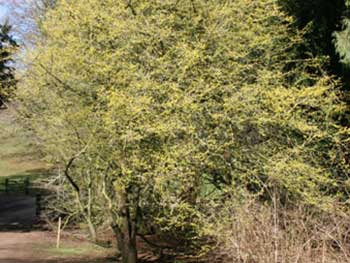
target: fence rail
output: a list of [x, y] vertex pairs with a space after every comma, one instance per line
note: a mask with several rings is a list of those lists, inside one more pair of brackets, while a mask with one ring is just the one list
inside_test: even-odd
[[33, 185], [32, 185], [30, 180], [27, 176], [26, 178], [20, 178], [22, 179], [14, 178], [15, 179], [9, 178], [5, 178], [4, 180], [0, 181], [0, 193], [23, 193], [27, 195], [29, 195], [32, 189], [33, 189]]

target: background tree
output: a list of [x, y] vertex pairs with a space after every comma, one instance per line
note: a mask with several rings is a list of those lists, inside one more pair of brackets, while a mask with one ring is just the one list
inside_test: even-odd
[[307, 34], [304, 35], [305, 43], [299, 48], [300, 56], [305, 56], [305, 54], [310, 53], [317, 55], [328, 56], [330, 59], [330, 63], [327, 68], [332, 74], [336, 74], [340, 77], [346, 77], [345, 80], [347, 81], [347, 72], [342, 69], [334, 44], [334, 40], [333, 33], [340, 30], [342, 27], [342, 20], [347, 8], [345, 0], [339, 0], [331, 1], [323, 0], [319, 1], [315, 0], [299, 1], [300, 0], [292, 1], [286, 0], [288, 1], [279, 1], [281, 6], [291, 15], [295, 17], [295, 25], [300, 29], [308, 27]]
[[334, 41], [336, 51], [340, 58], [340, 62], [341, 62], [343, 66], [345, 71], [349, 71], [349, 66], [350, 64], [348, 48], [350, 44], [349, 29], [349, 16], [350, 8], [349, 10], [350, 3], [349, 1], [345, 1], [346, 6], [343, 11], [342, 16], [342, 20], [341, 27], [336, 30], [338, 31], [333, 32]]
[[13, 59], [14, 55], [17, 50], [18, 46], [11, 33], [12, 26], [10, 25], [8, 20], [6, 20], [5, 23], [0, 26], [0, 107], [4, 105], [9, 99], [13, 94], [16, 87], [15, 72], [14, 60]]

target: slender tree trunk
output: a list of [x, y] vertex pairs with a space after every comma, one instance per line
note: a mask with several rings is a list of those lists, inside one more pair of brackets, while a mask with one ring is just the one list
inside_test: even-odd
[[92, 206], [93, 202], [92, 187], [93, 187], [92, 182], [92, 177], [90, 172], [89, 170], [87, 174], [88, 182], [88, 196], [87, 211], [86, 220], [88, 224], [91, 240], [96, 243], [97, 241], [97, 234], [96, 227], [93, 222], [92, 217]]
[[91, 215], [86, 211], [82, 203], [80, 198], [80, 194], [78, 193], [76, 193], [76, 200], [78, 204], [78, 206], [85, 220], [88, 225], [90, 237], [93, 242], [96, 242], [97, 240], [97, 232], [95, 226], [92, 221], [91, 219]]
[[84, 149], [71, 158], [65, 166], [64, 174], [70, 184], [73, 188], [75, 193], [76, 199], [79, 209], [82, 214], [88, 225], [89, 230], [91, 239], [95, 242], [97, 241], [97, 233], [96, 228], [92, 220], [92, 215], [91, 211], [92, 205], [92, 180], [90, 171], [89, 170], [87, 174], [88, 182], [88, 203], [87, 212], [86, 209], [85, 209], [81, 199], [81, 193], [80, 188], [77, 182], [76, 183], [70, 175], [70, 168], [78, 157], [85, 152], [86, 148], [86, 146]]
[[90, 219], [91, 218], [87, 218], [87, 222], [89, 230], [90, 237], [92, 242], [96, 243], [97, 241], [97, 232], [95, 226]]

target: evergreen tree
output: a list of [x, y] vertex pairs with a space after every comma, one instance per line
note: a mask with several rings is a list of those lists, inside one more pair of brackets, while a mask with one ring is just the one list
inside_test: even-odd
[[305, 42], [303, 48], [299, 50], [301, 56], [305, 56], [305, 54], [310, 53], [314, 55], [325, 55], [330, 57], [331, 61], [328, 71], [341, 77], [343, 73], [339, 63], [339, 58], [335, 51], [333, 40], [333, 32], [341, 29], [341, 25], [342, 17], [346, 8], [346, 0], [335, 0], [331, 1], [327, 0], [279, 0], [280, 3], [290, 15], [295, 16], [295, 25], [300, 29], [308, 27], [307, 33], [304, 36]]
[[6, 101], [10, 98], [14, 91], [16, 86], [15, 74], [15, 70], [13, 58], [18, 46], [14, 38], [11, 34], [12, 27], [7, 19], [4, 24], [0, 25], [0, 107], [3, 106]]

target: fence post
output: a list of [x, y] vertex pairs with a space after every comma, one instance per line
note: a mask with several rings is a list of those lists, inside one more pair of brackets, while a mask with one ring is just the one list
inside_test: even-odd
[[59, 217], [58, 226], [57, 236], [56, 247], [58, 250], [60, 247], [60, 243], [61, 233], [62, 221], [61, 217]]

